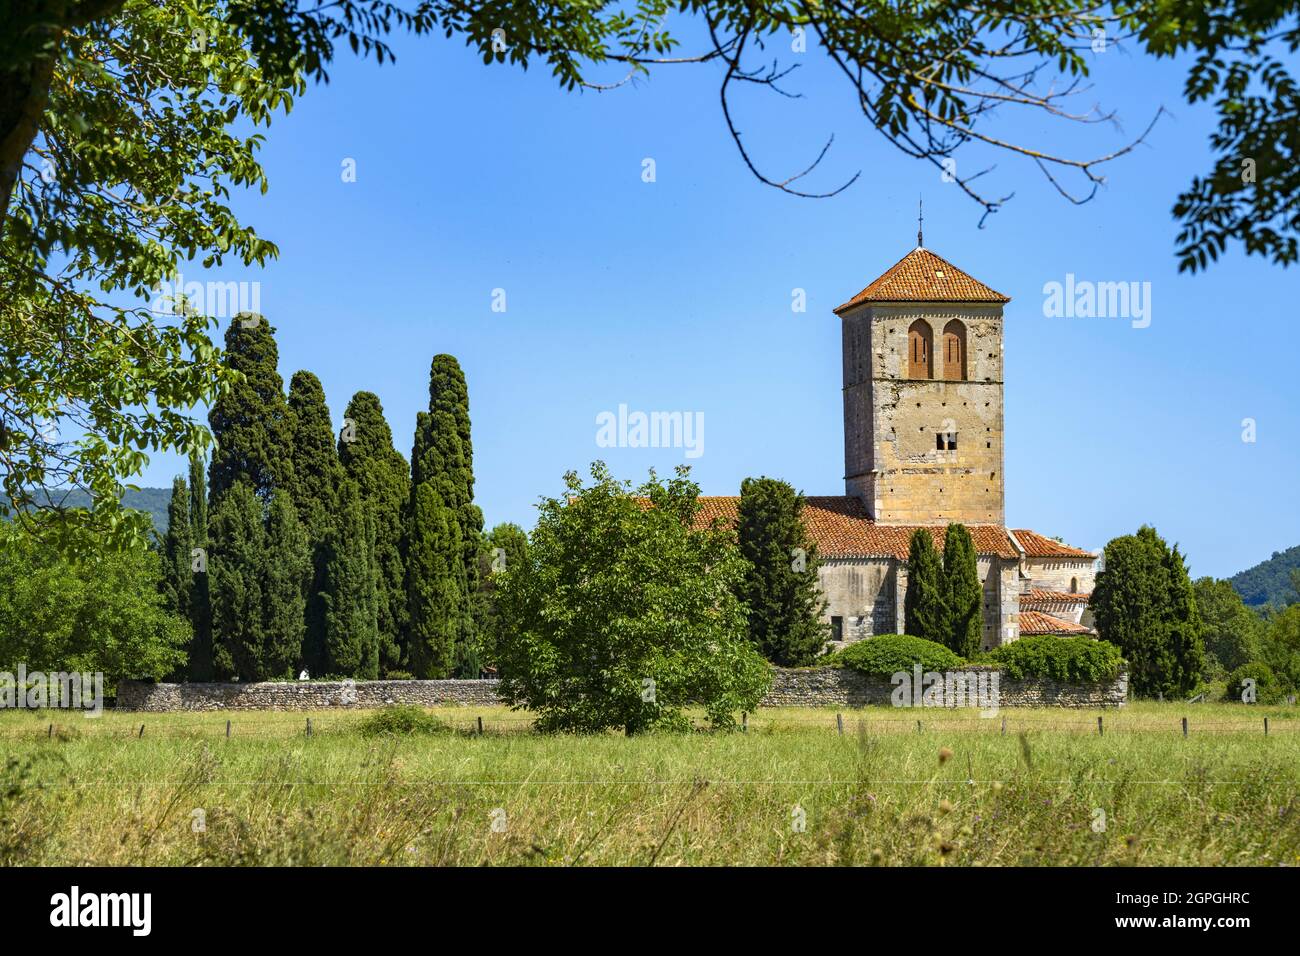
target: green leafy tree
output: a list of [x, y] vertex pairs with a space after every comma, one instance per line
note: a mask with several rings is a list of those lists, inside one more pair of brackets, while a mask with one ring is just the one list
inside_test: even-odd
[[1109, 542], [1104, 551], [1104, 569], [1098, 574], [1090, 604], [1100, 636], [1119, 647], [1130, 666], [1130, 681], [1134, 693], [1147, 697], [1184, 695], [1194, 689], [1204, 669], [1204, 653], [1193, 589], [1179, 551], [1170, 548], [1151, 526], [1144, 526], [1134, 535], [1120, 537]]
[[373, 679], [378, 676], [378, 634], [376, 570], [372, 560], [373, 523], [369, 521], [355, 481], [346, 480], [341, 488], [339, 519], [327, 536], [325, 548], [325, 588], [323, 594], [326, 642], [326, 672], [334, 676]]
[[248, 482], [240, 480], [225, 491], [212, 508], [208, 568], [214, 648], [214, 674], [219, 678], [234, 676], [245, 681], [260, 680], [267, 676], [263, 668], [262, 651], [263, 614], [262, 576], [265, 545], [262, 505]]
[[766, 477], [742, 481], [736, 528], [739, 550], [747, 565], [736, 594], [747, 609], [748, 634], [765, 658], [780, 666], [807, 666], [823, 652], [830, 633], [822, 616], [827, 606], [819, 591], [816, 548], [807, 533], [802, 519], [803, 497], [786, 482]]
[[[188, 298], [179, 271], [265, 264], [278, 250], [237, 219], [228, 203], [232, 190], [268, 188], [255, 154], [263, 139], [256, 131], [324, 74], [337, 40], [382, 58], [388, 51], [381, 38], [393, 26], [423, 31], [427, 21], [380, 2], [330, 4], [316, 11], [264, 0], [9, 0], [0, 6], [0, 395], [0, 457], [4, 491], [25, 524], [31, 508], [49, 510], [57, 520], [40, 522], [40, 530], [63, 549], [133, 546], [148, 535], [148, 519], [120, 507], [121, 485], [145, 467], [148, 451], [202, 449], [209, 436], [191, 410], [237, 382], [208, 336], [215, 304]], [[65, 508], [42, 492], [57, 484], [91, 491], [92, 508]], [[229, 460], [217, 461], [217, 495], [230, 485]]]
[[289, 494], [282, 490], [274, 493], [267, 512], [264, 551], [260, 556], [261, 612], [261, 660], [259, 671], [263, 678], [285, 678], [293, 676], [303, 656], [305, 633], [305, 586], [311, 575], [311, 549], [306, 530], [301, 523]]
[[413, 485], [413, 504], [407, 552], [408, 599], [410, 622], [408, 651], [411, 672], [419, 679], [450, 677], [456, 661], [457, 642], [462, 630], [459, 623], [466, 612], [460, 538], [456, 512], [445, 504], [430, 481]]
[[1207, 654], [1207, 670], [1210, 676], [1220, 676], [1258, 658], [1260, 653], [1261, 623], [1257, 615], [1246, 607], [1241, 597], [1229, 581], [1203, 577], [1194, 582], [1196, 604], [1203, 624], [1202, 636]]
[[910, 541], [905, 598], [905, 634], [950, 646], [951, 637], [942, 563], [930, 532], [924, 528], [915, 530]]
[[181, 667], [190, 633], [188, 622], [170, 607], [170, 599], [162, 590], [162, 556], [142, 545], [125, 551], [105, 544], [97, 555], [78, 563], [68, 559], [44, 535], [31, 533], [13, 523], [0, 521], [0, 669], [14, 674], [21, 662], [30, 671], [103, 672], [108, 694], [122, 678], [159, 680]]
[[770, 683], [770, 669], [748, 638], [744, 610], [735, 593], [745, 569], [728, 532], [694, 529], [698, 490], [683, 467], [672, 480], [661, 481], [653, 475], [634, 495], [598, 462], [591, 467], [592, 483], [585, 487], [576, 473], [566, 475], [566, 497], [543, 499], [525, 563], [505, 568], [498, 593], [505, 625], [501, 647], [503, 697], [514, 706], [537, 711], [541, 729], [598, 732], [617, 727], [630, 734], [653, 729], [688, 729], [685, 706], [702, 705], [714, 726], [732, 726], [736, 712], [753, 710]]
[[[449, 580], [457, 592], [455, 600], [455, 667], [460, 676], [477, 677], [479, 664], [478, 637], [474, 629], [473, 598], [478, 586], [478, 566], [483, 524], [482, 511], [472, 502], [474, 485], [467, 386], [460, 366], [452, 355], [436, 355], [431, 363], [428, 412], [419, 412], [411, 461], [413, 497], [421, 485], [429, 485], [456, 525], [455, 536], [438, 534], [424, 536], [424, 540], [454, 540], [458, 552], [450, 557]], [[408, 592], [428, 593], [442, 588], [419, 581], [408, 585]], [[414, 500], [410, 513], [413, 524], [408, 534], [412, 540], [422, 532], [413, 525], [418, 515]], [[413, 630], [415, 626], [415, 608], [411, 609]]]
[[304, 585], [306, 600], [306, 639], [304, 658], [310, 673], [326, 673], [330, 668], [325, 619], [325, 544], [338, 519], [338, 496], [344, 473], [336, 448], [333, 428], [323, 389], [317, 376], [307, 371], [298, 371], [292, 376], [287, 404], [291, 438], [289, 443], [292, 479], [292, 498], [309, 543], [312, 570]]
[[949, 622], [949, 639], [944, 643], [962, 657], [969, 660], [979, 653], [982, 643], [983, 615], [982, 610], [983, 592], [978, 573], [977, 556], [972, 539], [966, 527], [959, 523], [950, 523], [946, 529], [943, 557], [946, 614]]
[[345, 413], [345, 425], [338, 444], [338, 453], [346, 476], [357, 483], [362, 501], [369, 510], [374, 523], [375, 537], [373, 557], [378, 573], [377, 590], [380, 673], [407, 668], [406, 644], [409, 614], [405, 583], [405, 564], [403, 549], [405, 518], [410, 497], [410, 474], [407, 460], [394, 448], [392, 434], [379, 399], [374, 393], [363, 391], [352, 396]]
[[238, 373], [236, 380], [214, 401], [209, 414], [209, 424], [216, 443], [209, 467], [209, 503], [212, 508], [234, 484], [243, 480], [263, 502], [269, 502], [277, 487], [292, 491], [291, 424], [278, 367], [278, 352], [272, 327], [261, 317], [245, 317], [231, 321], [226, 333], [224, 363], [229, 370]]
[[1300, 603], [1294, 603], [1282, 609], [1269, 612], [1264, 620], [1264, 631], [1260, 652], [1260, 659], [1271, 668], [1287, 691], [1292, 692], [1300, 691]]

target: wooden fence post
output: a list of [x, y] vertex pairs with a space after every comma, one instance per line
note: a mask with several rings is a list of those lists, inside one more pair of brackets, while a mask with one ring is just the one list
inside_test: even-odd
[[1263, 718], [1264, 724], [1264, 734], [1267, 736], [1269, 733], [1269, 724], [1267, 716]]
[[483, 719], [480, 715], [477, 718], [477, 732], [480, 736], [484, 734], [483, 725]]
[[311, 719], [309, 716], [306, 720], [306, 736], [311, 738], [312, 734], [312, 726]]
[[1103, 722], [1103, 718], [1100, 714], [1097, 719], [1097, 723], [1099, 736], [1104, 736]]
[[142, 724], [139, 731], [138, 735], [138, 739], [142, 738], [145, 728], [144, 724]]
[[1182, 719], [1182, 731], [1184, 738], [1188, 738], [1188, 718], [1184, 716]]
[[841, 713], [837, 713], [836, 716], [837, 729], [839, 735], [843, 735], [844, 731], [843, 722], [843, 718]]
[[742, 732], [747, 732], [747, 713], [742, 711], [742, 724], [741, 728]]
[[225, 735], [228, 740], [231, 735], [231, 721], [228, 719], [226, 723], [226, 730]]

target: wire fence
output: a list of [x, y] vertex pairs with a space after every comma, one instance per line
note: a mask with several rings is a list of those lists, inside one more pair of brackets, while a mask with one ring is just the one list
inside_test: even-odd
[[[1011, 715], [886, 717], [848, 711], [837, 713], [798, 715], [743, 715], [737, 732], [763, 735], [819, 730], [838, 735], [921, 735], [946, 732], [1010, 735], [1047, 732], [1100, 736], [1134, 734], [1191, 737], [1238, 735], [1265, 736], [1288, 735], [1300, 732], [1300, 718], [1276, 715], [1230, 719], [1109, 715], [1082, 717]], [[0, 741], [58, 741], [103, 738], [147, 740], [164, 739], [286, 739], [359, 733], [360, 717], [341, 713], [283, 714], [274, 718], [240, 715], [206, 718], [198, 714], [143, 715], [128, 723], [119, 716], [109, 723], [96, 720], [34, 722], [26, 727], [0, 726]], [[537, 719], [531, 715], [471, 714], [437, 717], [460, 738], [532, 733]], [[705, 721], [695, 720], [694, 729], [702, 732], [711, 730]]]

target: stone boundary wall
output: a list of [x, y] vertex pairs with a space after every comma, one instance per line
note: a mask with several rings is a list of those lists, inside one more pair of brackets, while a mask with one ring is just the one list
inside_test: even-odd
[[[125, 680], [119, 683], [115, 709], [123, 711], [315, 710], [376, 708], [394, 704], [499, 706], [498, 680], [298, 681], [252, 683], [153, 683]], [[792, 669], [776, 668], [772, 686], [759, 705], [763, 707], [890, 706], [895, 687], [888, 678], [870, 677], [848, 669], [822, 668]], [[1124, 672], [1114, 681], [1097, 684], [1061, 684], [1044, 678], [1015, 681], [999, 675], [999, 703], [1001, 707], [1109, 708], [1122, 706], [1127, 698], [1128, 676]], [[970, 667], [957, 672], [974, 677], [994, 669]]]
[[496, 690], [499, 680], [465, 680], [339, 681], [293, 681], [246, 683], [150, 683], [126, 680], [119, 682], [115, 709], [126, 711], [312, 710], [376, 708], [394, 704], [429, 706], [454, 704], [465, 705], [494, 706], [501, 704]]
[[[802, 669], [776, 669], [772, 686], [760, 703], [763, 707], [890, 706], [896, 686], [889, 678], [868, 676], [850, 669], [821, 667]], [[1013, 680], [998, 672], [999, 707], [1110, 708], [1124, 706], [1128, 692], [1128, 674], [1122, 671], [1114, 681], [1085, 684], [1064, 684], [1048, 679]], [[965, 667], [951, 673], [969, 677], [969, 686], [973, 692], [980, 674], [993, 674], [997, 668]]]

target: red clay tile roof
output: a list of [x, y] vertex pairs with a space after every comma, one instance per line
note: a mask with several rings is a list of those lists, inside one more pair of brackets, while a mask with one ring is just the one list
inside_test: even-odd
[[1028, 592], [1022, 595], [1021, 602], [1022, 607], [1026, 606], [1026, 601], [1044, 605], [1086, 605], [1090, 599], [1090, 593], [1078, 593], [1062, 592], [1041, 588], [1031, 588]]
[[867, 301], [884, 302], [913, 301], [989, 302], [1007, 303], [1010, 299], [967, 274], [939, 256], [921, 247], [917, 247], [854, 297], [834, 310], [836, 314], [850, 307]]
[[[858, 498], [851, 496], [807, 496], [803, 513], [804, 522], [821, 558], [890, 557], [905, 559], [909, 551], [911, 536], [918, 526], [886, 526], [873, 523]], [[996, 526], [977, 525], [968, 527], [977, 553], [1012, 559], [1018, 556], [1004, 528]], [[727, 527], [733, 526], [737, 515], [739, 496], [700, 496], [697, 525], [704, 528], [717, 518]], [[944, 546], [945, 526], [928, 527], [938, 550]]]
[[1046, 634], [1059, 635], [1090, 634], [1090, 629], [1078, 624], [1060, 619], [1039, 611], [1021, 610], [1020, 615], [1020, 636], [1044, 635]]
[[1062, 543], [1038, 534], [1028, 529], [1011, 529], [1014, 536], [1029, 557], [1053, 557], [1096, 558], [1091, 553]]

